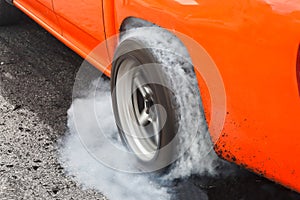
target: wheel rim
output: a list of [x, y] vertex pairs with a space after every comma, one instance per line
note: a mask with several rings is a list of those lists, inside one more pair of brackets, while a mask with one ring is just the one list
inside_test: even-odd
[[148, 162], [155, 158], [158, 152], [160, 145], [160, 132], [159, 109], [156, 108], [154, 91], [148, 83], [147, 85], [147, 78], [141, 69], [135, 66], [141, 65], [136, 60], [128, 58], [121, 63], [117, 77], [116, 91], [116, 99], [119, 118], [119, 128], [122, 128], [122, 136], [129, 147], [138, 158], [143, 161]]

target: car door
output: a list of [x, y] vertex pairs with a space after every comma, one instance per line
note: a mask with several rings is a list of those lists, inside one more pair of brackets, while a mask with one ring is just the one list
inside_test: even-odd
[[29, 12], [42, 22], [43, 22], [42, 26], [49, 28], [53, 31], [59, 33], [57, 34], [61, 34], [61, 29], [58, 23], [58, 21], [53, 9], [53, 7], [52, 0], [15, 0], [17, 3], [21, 5]]
[[59, 23], [62, 28], [62, 34], [64, 38], [77, 47], [81, 51], [84, 56], [88, 54], [100, 43], [105, 40], [104, 31], [103, 19], [102, 8], [102, 0], [53, 0], [53, 4], [54, 10], [58, 18]]

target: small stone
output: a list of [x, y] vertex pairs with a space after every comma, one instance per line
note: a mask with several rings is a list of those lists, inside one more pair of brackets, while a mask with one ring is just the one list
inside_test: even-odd
[[59, 189], [57, 188], [52, 188], [52, 192], [55, 194], [57, 194], [59, 191]]
[[21, 108], [23, 106], [19, 105], [16, 105], [13, 110], [14, 111], [15, 111]]

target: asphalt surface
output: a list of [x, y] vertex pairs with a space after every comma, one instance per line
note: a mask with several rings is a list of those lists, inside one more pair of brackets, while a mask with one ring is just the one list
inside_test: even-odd
[[[57, 142], [62, 138], [66, 130], [67, 112], [72, 100], [72, 88], [76, 73], [83, 60], [77, 55], [28, 18], [24, 17], [20, 24], [7, 27], [0, 27], [0, 199], [106, 199], [100, 192], [90, 189], [83, 189], [80, 184], [73, 181], [72, 177], [68, 177], [59, 163]], [[212, 178], [208, 177], [192, 177], [187, 180], [178, 180], [171, 185], [175, 190], [175, 199], [201, 199], [201, 194], [206, 193], [210, 199], [300, 199], [300, 195], [281, 186], [233, 165], [236, 170], [234, 174], [227, 177]]]
[[23, 21], [18, 25], [6, 27], [0, 27], [0, 145], [0, 199], [104, 199], [100, 193], [92, 190], [84, 190], [69, 177], [65, 176], [63, 170], [58, 161], [58, 151], [57, 142], [64, 134], [66, 129], [67, 111], [71, 103], [72, 91], [75, 75], [81, 63], [82, 59], [25, 16]]

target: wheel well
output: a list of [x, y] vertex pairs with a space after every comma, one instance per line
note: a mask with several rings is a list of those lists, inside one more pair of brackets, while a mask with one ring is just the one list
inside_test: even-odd
[[158, 26], [150, 22], [139, 18], [133, 17], [128, 17], [124, 19], [121, 25], [119, 30], [120, 32], [121, 33], [128, 30], [135, 28], [144, 27]]
[[119, 30], [120, 36], [121, 39], [123, 35], [124, 35], [126, 31], [137, 28], [146, 27], [156, 27], [162, 29], [163, 29], [171, 35], [175, 37], [181, 44], [183, 49], [188, 52], [187, 48], [186, 47], [182, 41], [173, 33], [167, 29], [165, 29], [162, 27], [146, 20], [140, 18], [134, 17], [131, 16], [124, 19], [121, 25]]

